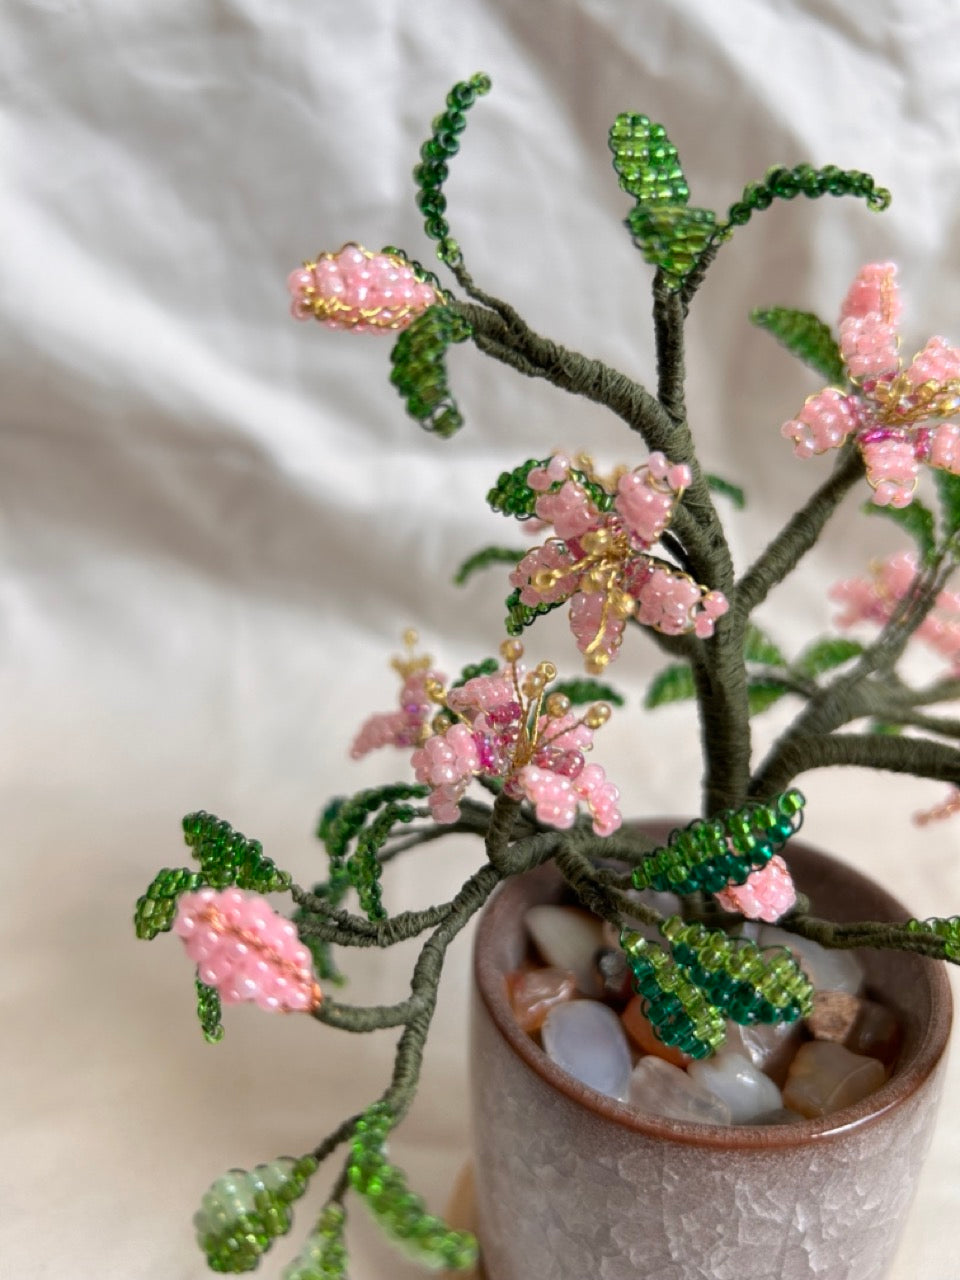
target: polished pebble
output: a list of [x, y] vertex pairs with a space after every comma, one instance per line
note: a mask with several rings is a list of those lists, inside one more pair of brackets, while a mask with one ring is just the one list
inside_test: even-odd
[[542, 1041], [544, 1050], [555, 1063], [577, 1079], [602, 1093], [622, 1101], [627, 1099], [631, 1068], [631, 1057], [627, 1039], [619, 1018], [608, 1006], [593, 1000], [576, 1000], [554, 1006], [550, 1011], [542, 1027]]
[[548, 905], [530, 907], [524, 920], [538, 953], [549, 966], [574, 972], [579, 992], [590, 997], [600, 996], [602, 985], [594, 961], [597, 953], [603, 945], [603, 927], [599, 919], [576, 907]]
[[594, 961], [601, 983], [601, 995], [604, 1000], [620, 1008], [629, 1001], [633, 994], [632, 975], [623, 951], [619, 946], [615, 948], [603, 948], [597, 954]]
[[572, 999], [576, 993], [576, 980], [571, 972], [554, 968], [513, 971], [506, 976], [508, 998], [519, 1026], [526, 1032], [534, 1032], [541, 1028], [551, 1008]]
[[786, 946], [795, 956], [816, 990], [839, 990], [855, 995], [860, 994], [864, 979], [863, 965], [851, 950], [828, 949], [813, 941], [769, 925], [761, 930], [758, 943], [761, 947]]
[[883, 1065], [876, 1059], [855, 1054], [843, 1046], [834, 1042], [814, 1040], [802, 1046], [792, 1063], [783, 1092], [784, 1105], [809, 1118], [829, 1115], [868, 1096], [884, 1083], [886, 1075]]
[[692, 1059], [674, 1047], [666, 1045], [656, 1037], [652, 1025], [644, 1013], [645, 999], [636, 995], [628, 1004], [621, 1014], [623, 1024], [630, 1038], [641, 1050], [677, 1067], [685, 1067]]
[[890, 1067], [899, 1053], [901, 1034], [899, 1022], [886, 1006], [841, 992], [825, 991], [815, 993], [812, 1011], [806, 1022], [815, 1039], [840, 1043], [856, 1054], [875, 1058]]
[[636, 1065], [629, 1079], [629, 1097], [631, 1104], [639, 1110], [656, 1115], [692, 1123], [730, 1126], [732, 1114], [726, 1102], [700, 1085], [682, 1069], [653, 1056], [644, 1056]]
[[776, 1085], [744, 1055], [724, 1049], [706, 1060], [692, 1062], [688, 1068], [689, 1077], [722, 1100], [729, 1107], [732, 1124], [750, 1124], [759, 1116], [782, 1107], [782, 1098]]
[[791, 1023], [783, 1022], [768, 1024], [760, 1022], [746, 1027], [728, 1020], [727, 1035], [724, 1048], [743, 1055], [782, 1088], [791, 1062], [797, 1051], [806, 1038], [803, 1021], [797, 1020]]

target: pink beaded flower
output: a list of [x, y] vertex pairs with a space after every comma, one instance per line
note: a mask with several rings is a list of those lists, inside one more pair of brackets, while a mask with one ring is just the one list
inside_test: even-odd
[[724, 910], [738, 913], [750, 919], [773, 924], [796, 904], [796, 891], [785, 861], [778, 855], [774, 855], [764, 867], [751, 873], [745, 882], [739, 885], [731, 884], [714, 895], [717, 901]]
[[350, 750], [351, 758], [360, 759], [371, 751], [389, 745], [406, 748], [418, 745], [429, 733], [427, 721], [433, 706], [427, 685], [442, 684], [445, 678], [442, 673], [432, 670], [429, 656], [415, 656], [413, 651], [417, 641], [416, 632], [408, 631], [404, 638], [408, 653], [392, 660], [392, 665], [402, 679], [398, 710], [371, 715], [361, 727], [354, 740]]
[[[907, 596], [918, 574], [916, 555], [910, 551], [902, 551], [871, 565], [871, 576], [838, 582], [830, 589], [829, 596], [844, 606], [836, 619], [837, 625], [847, 628], [863, 621], [884, 625], [891, 617], [898, 603]], [[960, 674], [960, 593], [944, 589], [938, 595], [934, 605], [914, 634], [949, 661], [956, 673]]]
[[505, 794], [533, 803], [538, 820], [563, 830], [573, 825], [581, 802], [587, 807], [597, 835], [609, 835], [621, 826], [618, 789], [607, 780], [602, 766], [585, 763], [584, 753], [592, 748], [593, 732], [609, 719], [610, 708], [604, 703], [593, 705], [581, 719], [570, 710], [570, 700], [561, 694], [545, 695], [546, 686], [558, 674], [552, 663], [542, 663], [526, 676], [518, 664], [524, 648], [514, 639], [501, 646], [507, 665], [495, 675], [475, 677], [460, 687], [434, 696], [457, 718], [427, 739], [411, 758], [417, 779], [432, 788], [428, 803], [437, 822], [450, 823], [459, 818], [459, 802], [474, 775], [503, 779]]
[[314, 1011], [322, 1001], [322, 992], [314, 977], [308, 950], [301, 944], [294, 924], [275, 912], [262, 896], [233, 888], [223, 891], [206, 888], [181, 895], [173, 928], [183, 941], [188, 955], [197, 964], [199, 980], [217, 989], [224, 1004], [252, 1001], [267, 1011]]
[[425, 310], [439, 301], [439, 295], [433, 287], [417, 278], [412, 265], [397, 253], [375, 253], [349, 242], [335, 253], [325, 252], [288, 276], [288, 288], [293, 297], [291, 312], [296, 319], [305, 320], [314, 317], [330, 328], [352, 330], [356, 332], [384, 332], [401, 330]]
[[532, 468], [526, 477], [528, 485], [541, 494], [534, 507], [542, 527], [552, 526], [556, 536], [526, 554], [509, 578], [523, 605], [554, 604], [570, 600], [570, 625], [589, 672], [598, 673], [618, 654], [626, 619], [631, 617], [667, 635], [677, 635], [692, 631], [704, 639], [713, 634], [715, 620], [728, 610], [728, 602], [720, 592], [708, 590], [672, 565], [649, 554], [668, 526], [683, 492], [691, 480], [690, 468], [669, 463], [662, 453], [652, 453], [646, 465], [618, 476], [611, 511], [601, 512], [586, 489], [570, 473], [574, 466], [568, 456], [557, 452], [546, 465]]
[[917, 487], [921, 462], [960, 475], [960, 426], [941, 420], [955, 417], [960, 409], [960, 350], [933, 336], [905, 369], [898, 355], [899, 342], [896, 327], [901, 309], [894, 263], [881, 263], [862, 267], [841, 306], [840, 351], [855, 389], [850, 393], [830, 387], [808, 398], [798, 417], [783, 424], [782, 435], [793, 442], [795, 455], [804, 459], [840, 447], [852, 436], [861, 451], [875, 505], [908, 506]]

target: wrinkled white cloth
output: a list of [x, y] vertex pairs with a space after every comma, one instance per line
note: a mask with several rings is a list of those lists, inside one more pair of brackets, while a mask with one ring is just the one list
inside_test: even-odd
[[[0, 1273], [5, 1279], [198, 1280], [207, 1273], [189, 1222], [205, 1186], [227, 1168], [306, 1149], [384, 1087], [396, 1033], [356, 1037], [248, 1008], [228, 1011], [226, 1041], [210, 1049], [195, 1026], [190, 970], [175, 940], [134, 941], [131, 905], [160, 866], [185, 863], [178, 818], [202, 805], [254, 836], [303, 882], [323, 873], [311, 826], [326, 797], [404, 775], [400, 756], [350, 763], [345, 751], [360, 719], [396, 697], [388, 660], [411, 623], [447, 671], [496, 650], [506, 585], [499, 569], [457, 592], [450, 575], [475, 546], [516, 536], [482, 501], [498, 471], [561, 445], [636, 464], [644, 451], [608, 413], [458, 348], [449, 370], [468, 425], [450, 442], [425, 436], [406, 416], [388, 380], [389, 341], [333, 333], [288, 319], [284, 277], [300, 260], [349, 240], [399, 245], [429, 264], [408, 172], [451, 83], [484, 68], [495, 90], [475, 107], [447, 186], [452, 226], [478, 283], [515, 303], [536, 328], [649, 382], [653, 369], [648, 270], [621, 224], [629, 206], [611, 171], [605, 133], [619, 110], [638, 110], [668, 124], [699, 204], [722, 210], [772, 164], [805, 161], [866, 169], [895, 192], [891, 211], [879, 217], [854, 200], [793, 201], [759, 216], [724, 248], [689, 316], [689, 406], [706, 467], [746, 487], [748, 510], [724, 509], [738, 566], [745, 566], [830, 465], [795, 461], [777, 429], [820, 383], [747, 322], [751, 307], [780, 303], [834, 315], [861, 263], [891, 257], [901, 264], [908, 350], [936, 332], [960, 341], [956, 231], [960, 186], [960, 10], [943, 0], [750, 2], [543, 0], [355, 0], [350, 4], [244, 0], [9, 0], [0, 13], [0, 680], [3, 712], [2, 1075], [5, 1156], [0, 1174]], [[841, 770], [800, 780], [809, 800], [806, 836], [873, 873], [921, 914], [960, 910], [959, 824], [916, 831], [909, 814], [943, 798], [940, 785]], [[642, 714], [638, 694], [660, 663], [654, 648], [636, 641], [610, 674], [633, 695], [596, 748], [632, 815], [691, 812], [697, 800], [697, 734], [687, 707]], [[465, 1008], [469, 946], [452, 948], [418, 1101], [393, 1147], [415, 1186], [439, 1209], [467, 1147]], [[901, 544], [893, 525], [861, 518], [851, 497], [795, 583], [772, 594], [761, 621], [791, 653], [829, 624], [826, 584]], [[951, 1222], [960, 1210], [958, 1068], [893, 1277], [956, 1280]], [[391, 868], [384, 891], [391, 910], [449, 897], [480, 855], [467, 841], [431, 847]], [[415, 948], [348, 956], [351, 999], [373, 1003], [403, 996]], [[358, 1210], [350, 1226], [353, 1280], [408, 1274]], [[530, 634], [530, 651], [577, 670], [565, 622], [552, 617]], [[295, 1251], [334, 1163], [262, 1270], [274, 1276]], [[758, 753], [787, 708], [758, 720]]]

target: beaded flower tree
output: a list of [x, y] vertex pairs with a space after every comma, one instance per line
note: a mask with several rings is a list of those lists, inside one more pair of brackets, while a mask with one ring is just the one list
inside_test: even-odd
[[[890, 198], [866, 173], [805, 165], [771, 170], [722, 215], [690, 205], [686, 179], [663, 127], [636, 113], [617, 117], [609, 141], [620, 186], [635, 202], [625, 221], [653, 276], [656, 391], [534, 333], [513, 307], [476, 287], [447, 225], [443, 187], [469, 108], [490, 84], [482, 74], [453, 87], [414, 172], [425, 228], [462, 297], [396, 248], [374, 253], [352, 243], [307, 263], [290, 277], [294, 316], [338, 329], [395, 333], [391, 378], [412, 417], [430, 432], [449, 438], [462, 424], [443, 363], [448, 345], [468, 341], [499, 362], [608, 407], [642, 440], [647, 456], [604, 476], [581, 454], [531, 458], [499, 476], [487, 497], [492, 510], [538, 531], [532, 550], [484, 547], [461, 566], [458, 582], [484, 566], [510, 565], [505, 633], [498, 652], [449, 680], [414, 645], [394, 663], [402, 686], [396, 709], [367, 719], [352, 745], [355, 758], [387, 745], [411, 752], [406, 780], [330, 801], [318, 825], [329, 863], [326, 879], [306, 890], [227, 823], [200, 811], [183, 820], [195, 867], [161, 870], [136, 906], [137, 936], [176, 931], [195, 965], [198, 1014], [207, 1040], [220, 1040], [222, 1004], [252, 1000], [266, 1010], [299, 1011], [348, 1032], [400, 1026], [394, 1072], [382, 1095], [307, 1153], [225, 1175], [212, 1185], [195, 1219], [199, 1240], [213, 1271], [246, 1272], [291, 1224], [291, 1207], [320, 1163], [342, 1145], [348, 1150], [331, 1195], [285, 1280], [344, 1277], [344, 1201], [351, 1190], [392, 1238], [427, 1265], [458, 1269], [473, 1263], [476, 1241], [430, 1215], [387, 1155], [387, 1140], [413, 1098], [446, 949], [503, 880], [551, 860], [581, 903], [621, 929], [622, 946], [657, 1035], [693, 1058], [707, 1056], [722, 1043], [725, 1022], [792, 1021], [810, 1009], [811, 987], [787, 950], [765, 950], [728, 930], [743, 916], [770, 921], [828, 946], [897, 948], [955, 961], [960, 955], [958, 920], [837, 924], [818, 918], [794, 888], [784, 850], [801, 819], [803, 797], [790, 783], [809, 769], [848, 764], [902, 772], [951, 784], [950, 797], [927, 817], [960, 808], [960, 723], [930, 709], [960, 694], [960, 597], [946, 588], [960, 552], [960, 426], [960, 350], [934, 337], [909, 364], [898, 355], [899, 300], [892, 264], [863, 267], [844, 299], [837, 337], [814, 315], [779, 308], [751, 317], [829, 381], [782, 430], [800, 458], [836, 450], [832, 472], [738, 578], [713, 498], [742, 500], [735, 486], [702, 472], [684, 401], [684, 318], [721, 244], [773, 200], [851, 194], [882, 211]], [[617, 790], [587, 754], [620, 695], [597, 679], [639, 632], [671, 659], [647, 691], [647, 707], [691, 697], [699, 712], [704, 760], [703, 815], [659, 847], [621, 821]], [[835, 589], [841, 627], [867, 620], [879, 628], [870, 644], [834, 634], [817, 638], [791, 659], [750, 620], [754, 611], [810, 550], [846, 494], [865, 480], [873, 491], [868, 507], [895, 521], [915, 544]], [[384, 904], [380, 872], [393, 857], [454, 830], [482, 841], [482, 862], [450, 902], [391, 915]], [[370, 1008], [337, 1002], [321, 986], [340, 983], [333, 948], [383, 946], [423, 936], [406, 1000]], [[587, 674], [561, 681], [552, 662], [525, 668], [520, 634], [544, 613], [564, 607]], [[800, 699], [801, 711], [759, 762], [751, 754], [750, 716], [789, 693]], [[948, 664], [943, 677], [917, 688], [899, 671], [900, 660], [914, 635], [928, 642]], [[649, 887], [681, 894], [683, 914], [664, 919], [635, 892]], [[923, 463], [933, 471], [938, 515], [916, 496]], [[263, 895], [288, 894], [296, 908], [288, 920]], [[636, 920], [659, 927], [659, 944], [627, 926]]]

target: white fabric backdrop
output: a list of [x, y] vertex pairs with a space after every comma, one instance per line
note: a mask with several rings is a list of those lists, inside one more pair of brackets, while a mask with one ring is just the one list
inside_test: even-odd
[[[460, 0], [319, 2], [236, 0], [9, 0], [0, 14], [0, 283], [3, 428], [0, 435], [3, 926], [4, 1163], [0, 1175], [0, 1274], [13, 1280], [68, 1276], [194, 1280], [208, 1273], [191, 1239], [190, 1216], [206, 1184], [226, 1168], [305, 1149], [383, 1087], [394, 1035], [355, 1040], [303, 1021], [232, 1010], [224, 1044], [207, 1048], [194, 1024], [190, 975], [174, 941], [134, 942], [131, 905], [160, 865], [180, 865], [179, 815], [200, 805], [228, 817], [306, 882], [322, 866], [311, 823], [326, 796], [399, 776], [399, 757], [350, 765], [344, 751], [358, 720], [395, 697], [387, 659], [413, 622], [448, 671], [495, 649], [505, 585], [497, 573], [456, 596], [448, 577], [466, 552], [508, 533], [481, 501], [498, 470], [557, 445], [591, 448], [604, 462], [637, 456], [611, 416], [459, 350], [450, 365], [468, 427], [451, 443], [429, 438], [407, 419], [387, 380], [388, 345], [289, 322], [283, 278], [304, 257], [349, 239], [402, 245], [427, 261], [408, 171], [451, 82], [484, 68], [495, 91], [477, 107], [448, 185], [453, 225], [477, 280], [515, 302], [537, 328], [648, 379], [652, 370], [647, 271], [620, 224], [628, 206], [610, 170], [605, 133], [618, 110], [642, 110], [669, 125], [699, 203], [722, 209], [770, 164], [807, 161], [865, 168], [895, 191], [893, 209], [879, 218], [854, 201], [797, 202], [771, 210], [726, 246], [690, 318], [690, 402], [707, 467], [745, 483], [750, 511], [729, 521], [741, 567], [824, 473], [825, 462], [794, 463], [776, 428], [818, 384], [745, 320], [752, 305], [783, 302], [833, 315], [859, 264], [892, 256], [902, 265], [908, 348], [937, 331], [960, 340], [956, 227], [960, 188], [960, 10], [946, 0], [788, 1]], [[923, 914], [960, 908], [959, 826], [916, 832], [909, 812], [940, 800], [942, 787], [852, 772], [806, 778], [809, 838], [871, 871]], [[415, 1184], [439, 1207], [466, 1147], [464, 1007], [469, 947], [452, 951], [418, 1102], [395, 1145]], [[635, 710], [602, 735], [600, 751], [633, 814], [691, 811], [696, 799], [696, 732], [683, 709], [634, 722]], [[960, 1210], [956, 1070], [895, 1279], [958, 1280], [950, 1223]], [[826, 584], [898, 542], [880, 522], [857, 521], [853, 500], [797, 583], [772, 597], [763, 620], [790, 647], [827, 623]], [[390, 872], [386, 895], [396, 909], [451, 894], [478, 855], [467, 845], [436, 847]], [[353, 999], [374, 1002], [402, 995], [408, 970], [392, 956], [350, 957]], [[354, 1280], [406, 1273], [358, 1213], [351, 1227]], [[614, 671], [634, 693], [657, 664], [651, 650], [636, 644]], [[563, 623], [545, 622], [531, 641], [539, 656], [574, 657]], [[284, 1241], [263, 1269], [274, 1276], [295, 1247]]]

